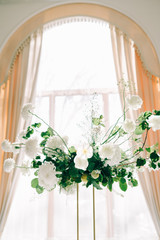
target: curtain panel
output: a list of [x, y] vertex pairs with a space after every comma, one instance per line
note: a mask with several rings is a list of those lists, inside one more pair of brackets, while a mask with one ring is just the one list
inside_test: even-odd
[[[159, 110], [160, 108], [160, 80], [159, 78], [155, 76], [150, 74], [145, 68], [142, 61], [141, 60], [139, 52], [137, 48], [135, 48], [135, 52], [136, 72], [137, 76], [138, 92], [144, 102], [142, 108], [143, 111], [151, 111], [154, 109]], [[158, 170], [149, 172], [149, 170], [145, 168], [144, 172], [140, 172], [138, 175], [140, 180], [145, 197], [148, 206], [155, 226], [158, 236], [159, 238], [160, 236], [160, 171]], [[155, 145], [153, 144], [158, 143], [160, 144], [160, 136], [159, 131], [153, 132], [153, 131], [149, 133], [147, 144], [151, 145]]]
[[[42, 31], [43, 30], [39, 29], [27, 39], [28, 44], [24, 44], [19, 47], [13, 60], [11, 64], [10, 70], [7, 81], [3, 83], [0, 87], [0, 133], [1, 131], [0, 137], [1, 143], [5, 138], [12, 142], [16, 141], [17, 133], [25, 127], [27, 123], [20, 119], [21, 108], [25, 103], [34, 101], [36, 87], [37, 73], [39, 62], [42, 40]], [[10, 174], [3, 172], [3, 161], [8, 157], [13, 157], [11, 153], [4, 153], [0, 148], [0, 213], [0, 235], [2, 234], [8, 214], [14, 193], [17, 179], [18, 175], [16, 169]], [[16, 158], [16, 163], [19, 162], [20, 157], [21, 153]]]

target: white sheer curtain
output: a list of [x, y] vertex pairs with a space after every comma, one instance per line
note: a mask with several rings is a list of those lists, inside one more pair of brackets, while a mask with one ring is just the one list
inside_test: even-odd
[[[5, 124], [6, 128], [3, 129], [3, 137], [11, 141], [15, 141], [18, 133], [20, 129], [22, 129], [25, 123], [21, 121], [20, 114], [23, 104], [34, 101], [35, 95], [38, 68], [41, 48], [42, 38], [42, 30], [38, 30], [30, 36], [25, 44], [20, 47], [17, 51], [10, 69], [11, 71], [8, 78], [7, 82], [2, 85], [3, 89], [6, 93], [7, 97], [3, 99], [3, 119], [4, 117], [6, 122]], [[16, 169], [12, 174], [8, 175], [7, 173], [2, 172], [0, 176], [1, 178], [0, 193], [1, 191], [0, 200], [0, 233], [2, 234], [7, 218], [15, 191], [17, 180], [18, 182], [18, 172]], [[19, 162], [23, 156], [20, 154], [16, 161]], [[3, 159], [1, 157], [1, 163], [3, 163]], [[7, 96], [7, 91], [9, 93]]]

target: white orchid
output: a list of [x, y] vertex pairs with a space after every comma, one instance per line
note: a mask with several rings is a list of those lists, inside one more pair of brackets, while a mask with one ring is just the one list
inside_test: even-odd
[[78, 156], [77, 155], [74, 159], [75, 167], [79, 169], [86, 170], [88, 166], [88, 160], [85, 158]]
[[91, 158], [93, 155], [93, 149], [87, 142], [86, 144], [80, 145], [77, 149], [77, 156], [84, 158]]

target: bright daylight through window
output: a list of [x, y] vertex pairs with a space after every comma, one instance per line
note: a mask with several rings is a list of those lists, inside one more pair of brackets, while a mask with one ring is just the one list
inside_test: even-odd
[[[122, 114], [120, 97], [119, 96], [114, 63], [109, 25], [101, 20], [80, 17], [78, 21], [74, 18], [56, 25], [48, 27], [47, 25], [43, 35], [43, 41], [38, 78], [36, 105], [36, 113], [52, 126], [60, 135], [69, 137], [69, 143], [74, 145], [78, 143], [85, 131], [85, 117], [89, 113], [91, 104], [95, 104], [95, 109], [104, 116], [104, 123], [107, 128], [119, 118]], [[50, 193], [46, 192], [38, 196], [30, 186], [31, 177], [23, 177], [20, 173], [16, 192], [13, 201], [3, 237], [3, 240], [42, 240], [46, 239], [61, 240], [75, 240], [76, 236], [76, 193], [65, 194], [57, 189]], [[112, 194], [106, 188], [103, 190], [96, 190], [96, 228], [97, 240], [113, 239], [153, 239], [155, 232], [140, 185], [135, 189], [131, 188], [124, 193], [118, 188], [114, 187]], [[92, 238], [92, 195], [91, 188], [80, 187], [80, 239], [87, 240]]]

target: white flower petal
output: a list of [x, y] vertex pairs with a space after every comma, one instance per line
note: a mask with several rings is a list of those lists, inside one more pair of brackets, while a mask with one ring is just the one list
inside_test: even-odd
[[88, 160], [85, 158], [81, 158], [83, 157], [76, 156], [74, 159], [75, 167], [79, 169], [81, 169], [85, 171], [87, 169], [88, 165]]
[[39, 167], [38, 177], [39, 185], [43, 187], [47, 190], [49, 191], [53, 189], [57, 183], [58, 180], [56, 176], [56, 172], [55, 169], [54, 164], [47, 162], [45, 163]]
[[25, 142], [25, 153], [31, 158], [35, 158], [38, 152], [39, 148], [38, 142], [38, 138], [34, 137], [33, 137], [29, 139]]
[[143, 102], [141, 98], [137, 95], [133, 95], [131, 96], [127, 96], [126, 98], [126, 102], [128, 106], [129, 107], [133, 109], [134, 110], [139, 110], [137, 109], [141, 108]]
[[15, 160], [13, 158], [9, 158], [4, 161], [4, 166], [3, 164], [4, 171], [8, 173], [12, 171], [12, 170], [15, 166]]
[[102, 159], [106, 158], [111, 159], [113, 157], [115, 150], [114, 145], [111, 143], [105, 143], [107, 144], [103, 144], [103, 145], [99, 147], [99, 154]]
[[85, 143], [87, 144], [80, 145], [77, 149], [77, 156], [84, 158], [91, 158], [93, 155], [93, 149], [92, 148], [89, 144]]
[[125, 119], [125, 120], [122, 126], [124, 131], [128, 133], [131, 133], [135, 131], [136, 127], [136, 125], [134, 121], [130, 119]]
[[4, 140], [1, 144], [1, 146], [3, 150], [3, 151], [8, 152], [13, 152], [12, 143], [7, 140]]
[[153, 130], [154, 131], [160, 130], [160, 115], [151, 115], [147, 121], [149, 124], [149, 128], [150, 126]]
[[30, 119], [32, 116], [33, 115], [29, 112], [33, 112], [34, 108], [35, 107], [31, 104], [33, 103], [28, 103], [24, 105], [21, 112], [22, 117], [26, 120]]

